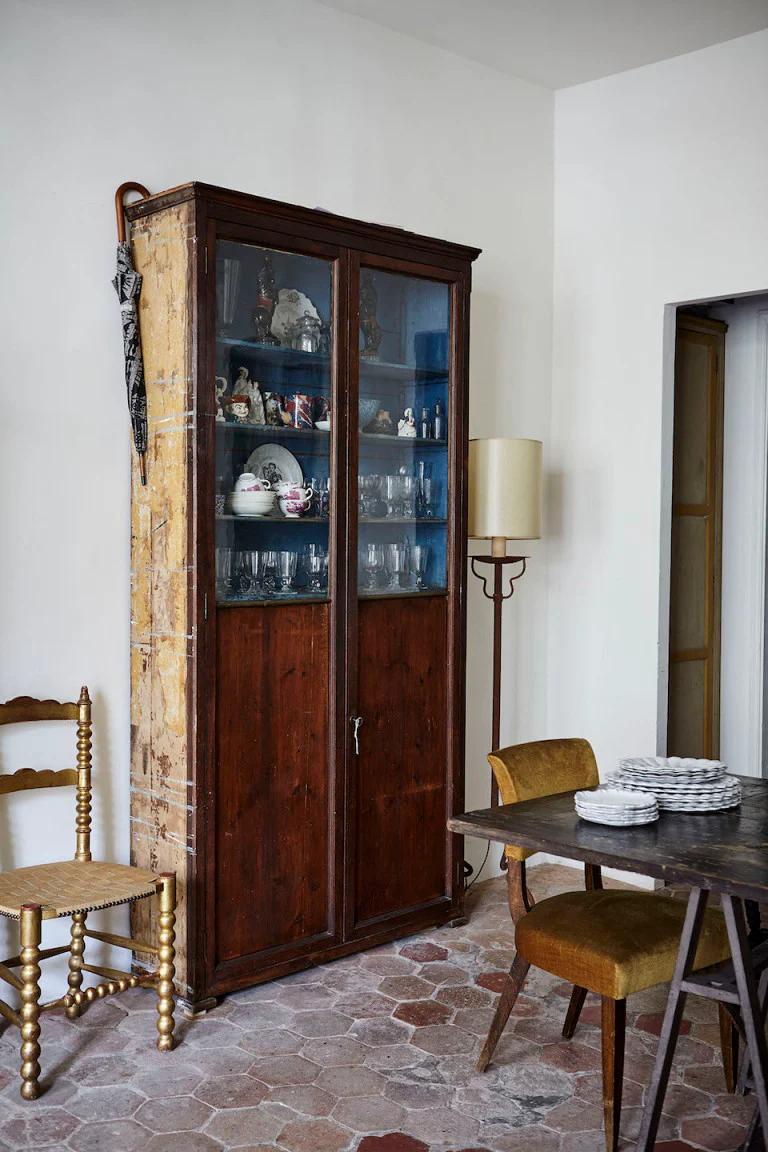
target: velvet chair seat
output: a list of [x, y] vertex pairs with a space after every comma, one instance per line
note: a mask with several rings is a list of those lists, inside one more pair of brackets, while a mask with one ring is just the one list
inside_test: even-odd
[[[529, 964], [546, 971], [573, 985], [616, 1000], [623, 1000], [631, 994], [670, 980], [673, 975], [687, 904], [662, 894], [599, 890], [569, 892], [543, 900], [516, 924], [516, 950]], [[717, 910], [708, 910], [696, 958], [696, 968], [702, 968], [728, 960], [730, 953], [724, 919]]]

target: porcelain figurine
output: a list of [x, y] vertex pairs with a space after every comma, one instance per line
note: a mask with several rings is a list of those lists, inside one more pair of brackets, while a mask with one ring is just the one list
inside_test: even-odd
[[216, 422], [226, 422], [225, 407], [225, 398], [228, 388], [228, 382], [225, 377], [217, 376], [215, 379], [215, 397], [216, 413], [215, 418]]
[[233, 391], [239, 394], [248, 396], [250, 400], [249, 422], [258, 425], [266, 424], [266, 419], [264, 401], [258, 383], [251, 379], [248, 368], [241, 366], [238, 370], [238, 377], [233, 387]]
[[229, 423], [235, 423], [244, 424], [249, 422], [250, 408], [251, 403], [249, 395], [239, 394], [233, 394], [225, 401], [225, 408]]
[[415, 438], [417, 435], [417, 430], [413, 408], [407, 407], [404, 412], [403, 416], [398, 422], [398, 436], [401, 437]]
[[394, 424], [388, 410], [380, 408], [373, 419], [364, 427], [363, 431], [369, 434], [384, 435], [394, 435]]

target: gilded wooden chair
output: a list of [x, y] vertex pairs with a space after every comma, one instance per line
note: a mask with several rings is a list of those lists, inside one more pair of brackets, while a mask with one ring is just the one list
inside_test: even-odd
[[[77, 767], [57, 771], [24, 769], [0, 777], [0, 796], [31, 789], [70, 786], [76, 787], [76, 850], [74, 860], [22, 868], [0, 873], [0, 914], [20, 922], [20, 953], [0, 963], [0, 978], [17, 991], [21, 1004], [18, 1011], [0, 999], [0, 1014], [21, 1029], [21, 1096], [30, 1101], [40, 1096], [40, 1014], [62, 1006], [70, 1019], [76, 1019], [89, 1002], [140, 985], [157, 989], [157, 1046], [161, 1051], [173, 1048], [176, 878], [174, 873], [155, 874], [140, 868], [93, 861], [90, 848], [91, 820], [91, 703], [86, 686], [82, 688], [78, 702], [65, 703], [21, 697], [0, 705], [0, 724], [53, 720], [72, 720], [77, 722]], [[158, 945], [86, 928], [88, 912], [157, 895], [159, 904]], [[156, 972], [139, 975], [84, 962], [86, 938], [158, 957]], [[56, 1001], [40, 1004], [40, 960], [69, 953], [68, 992]], [[42, 920], [72, 916], [70, 944], [41, 950]], [[83, 989], [84, 972], [102, 977], [102, 982]]]
[[[505, 847], [510, 910], [515, 926], [515, 956], [478, 1063], [479, 1072], [487, 1067], [532, 964], [574, 986], [562, 1034], [569, 1040], [573, 1035], [588, 990], [601, 996], [603, 1092], [605, 1141], [608, 1152], [617, 1152], [621, 1106], [627, 996], [672, 979], [687, 904], [663, 894], [603, 889], [599, 866], [586, 865], [586, 891], [566, 892], [533, 904], [526, 885], [525, 860], [533, 853], [512, 844]], [[595, 787], [599, 780], [594, 754], [586, 739], [540, 741], [499, 750], [488, 755], [503, 803], [510, 804], [571, 790]], [[696, 959], [697, 969], [727, 960], [730, 954], [724, 920], [719, 912], [708, 909]]]

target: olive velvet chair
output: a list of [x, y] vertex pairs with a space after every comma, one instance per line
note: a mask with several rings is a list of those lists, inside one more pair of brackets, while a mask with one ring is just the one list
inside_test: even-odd
[[[17, 991], [21, 1004], [18, 1010], [0, 999], [0, 1014], [21, 1029], [21, 1097], [30, 1101], [40, 1096], [40, 1014], [62, 1006], [70, 1019], [76, 1019], [88, 1002], [140, 985], [154, 987], [157, 997], [157, 1046], [161, 1051], [173, 1048], [176, 878], [174, 873], [155, 874], [144, 869], [92, 860], [90, 847], [91, 817], [91, 700], [84, 686], [76, 703], [20, 697], [0, 705], [0, 725], [44, 721], [76, 721], [77, 731], [77, 766], [56, 771], [24, 768], [12, 774], [0, 775], [0, 796], [31, 789], [72, 786], [76, 788], [76, 852], [73, 860], [21, 868], [0, 873], [0, 915], [19, 921], [20, 953], [0, 963], [0, 978]], [[86, 928], [88, 912], [149, 897], [158, 899], [158, 945]], [[85, 943], [88, 938], [156, 957], [157, 970], [139, 975], [85, 962]], [[63, 998], [40, 1005], [40, 960], [68, 953], [68, 989]], [[66, 916], [71, 917], [71, 939], [68, 945], [41, 950], [42, 921]], [[103, 981], [83, 989], [84, 972], [103, 977]]]
[[[599, 866], [586, 865], [586, 891], [565, 892], [534, 904], [526, 885], [525, 860], [534, 853], [513, 845], [505, 846], [510, 910], [515, 926], [516, 953], [478, 1062], [478, 1071], [486, 1070], [532, 964], [574, 986], [563, 1030], [567, 1040], [573, 1035], [588, 990], [601, 996], [604, 1127], [607, 1152], [616, 1152], [619, 1140], [627, 996], [672, 979], [686, 908], [686, 904], [661, 893], [603, 889]], [[585, 739], [566, 739], [535, 742], [497, 750], [488, 755], [504, 805], [573, 790], [596, 787], [599, 780], [593, 749]], [[696, 959], [697, 969], [725, 961], [730, 954], [724, 921], [720, 913], [708, 909]]]

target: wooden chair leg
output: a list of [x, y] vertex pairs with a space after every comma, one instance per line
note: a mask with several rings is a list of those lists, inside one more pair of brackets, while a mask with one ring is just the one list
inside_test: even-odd
[[157, 1048], [162, 1051], [170, 1051], [174, 1044], [173, 1032], [174, 1028], [174, 989], [176, 878], [175, 873], [162, 873], [159, 882], [159, 913], [157, 987], [157, 1029], [158, 1033]]
[[40, 1096], [39, 1078], [40, 1072], [39, 1018], [40, 982], [41, 969], [39, 964], [42, 923], [42, 910], [40, 905], [24, 904], [20, 911], [20, 974], [21, 1062], [20, 1073], [22, 1082], [20, 1092], [23, 1099], [33, 1100]]
[[617, 1152], [619, 1139], [622, 1095], [626, 1021], [626, 1001], [602, 996], [602, 1051], [604, 1123], [606, 1152]]
[[739, 1034], [734, 1021], [723, 1002], [718, 1004], [721, 1047], [724, 1073], [726, 1088], [729, 1093], [735, 1093], [739, 1056]]
[[[74, 994], [81, 990], [83, 979], [82, 968], [85, 946], [86, 913], [77, 912], [72, 915], [70, 952], [68, 964], [68, 990], [70, 994]], [[70, 1003], [65, 1010], [67, 1018], [74, 1020], [79, 1017], [82, 1011], [82, 1005], [75, 1003]]]
[[565, 1038], [570, 1040], [573, 1036], [587, 995], [587, 990], [574, 986], [571, 996], [565, 1020], [563, 1027], [562, 1034]]
[[501, 993], [494, 1017], [477, 1065], [477, 1071], [484, 1072], [491, 1059], [518, 996], [523, 986], [530, 967], [529, 963], [517, 954], [510, 969], [506, 983]]

